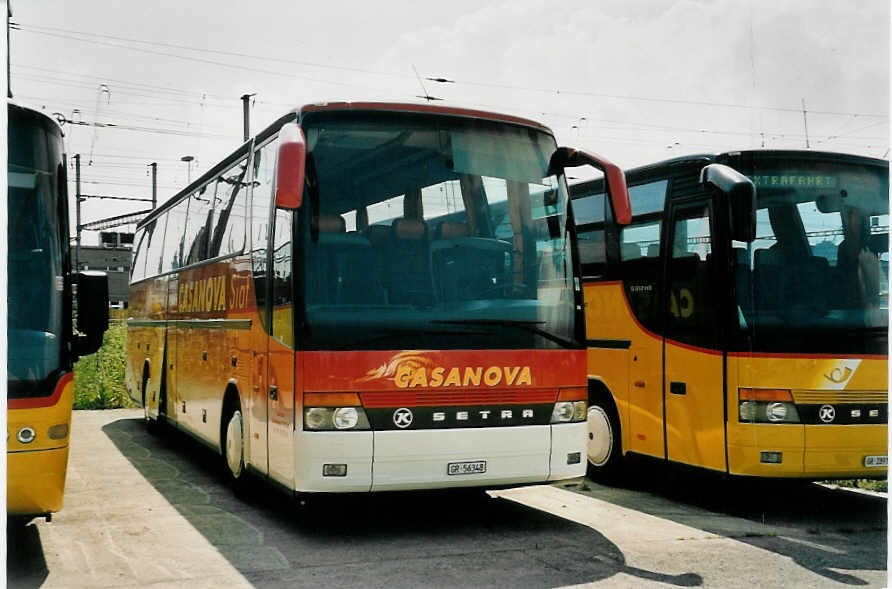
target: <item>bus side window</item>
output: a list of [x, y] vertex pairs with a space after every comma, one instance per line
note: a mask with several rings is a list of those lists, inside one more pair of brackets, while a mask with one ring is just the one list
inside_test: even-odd
[[192, 194], [189, 199], [189, 207], [185, 235], [185, 253], [186, 257], [185, 264], [189, 265], [207, 259], [209, 236], [209, 229], [212, 213], [212, 195], [205, 184], [198, 192]]
[[243, 250], [245, 240], [246, 190], [244, 179], [247, 166], [246, 160], [242, 160], [239, 164], [222, 173], [215, 183], [214, 211], [213, 228], [211, 235], [208, 254], [209, 258], [239, 253]]
[[145, 278], [145, 265], [146, 251], [148, 246], [145, 238], [146, 230], [143, 228], [138, 230], [134, 240], [137, 245], [132, 264], [131, 283], [137, 282]]
[[660, 274], [662, 265], [660, 255], [660, 228], [661, 224], [660, 220], [642, 221], [633, 220], [633, 223], [620, 229], [620, 269], [630, 306], [638, 321], [650, 329], [657, 329], [656, 323], [660, 315], [659, 292]]
[[668, 312], [669, 336], [686, 343], [709, 346], [715, 344], [716, 327], [712, 279], [711, 252], [710, 209], [708, 205], [683, 209], [676, 215], [672, 234]]
[[578, 248], [583, 275], [587, 277], [599, 276], [606, 273], [606, 239], [604, 222], [606, 201], [604, 192], [574, 199], [571, 204], [577, 229]]
[[272, 191], [274, 180], [276, 148], [275, 137], [254, 152], [253, 165], [253, 180], [251, 198], [251, 256], [255, 295], [259, 314], [264, 328], [269, 333], [268, 319], [266, 311], [267, 299], [266, 283], [267, 267], [267, 251], [269, 235], [269, 224], [272, 202]]
[[162, 273], [177, 269], [184, 265], [183, 254], [183, 242], [189, 198], [183, 200], [170, 209], [167, 214], [167, 226], [165, 234], [164, 249], [161, 270]]
[[146, 260], [145, 273], [146, 277], [150, 277], [158, 275], [160, 271], [167, 215], [162, 213], [153, 223], [154, 229], [151, 235], [146, 255]]
[[292, 211], [276, 208], [275, 215], [273, 257], [273, 283], [272, 287], [273, 315], [272, 335], [284, 344], [290, 348], [294, 348], [293, 322], [292, 263], [292, 225], [293, 215]]

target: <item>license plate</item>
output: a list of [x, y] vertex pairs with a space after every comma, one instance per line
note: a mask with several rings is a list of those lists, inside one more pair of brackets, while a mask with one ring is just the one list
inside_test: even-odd
[[888, 455], [875, 455], [873, 456], [865, 456], [864, 461], [864, 467], [888, 467]]
[[457, 475], [478, 474], [486, 472], [486, 461], [471, 461], [467, 462], [462, 462], [448, 463], [447, 470], [448, 475]]

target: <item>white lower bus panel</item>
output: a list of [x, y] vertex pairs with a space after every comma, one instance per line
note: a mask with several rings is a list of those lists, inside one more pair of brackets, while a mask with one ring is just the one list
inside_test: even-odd
[[[361, 432], [305, 432], [297, 438], [296, 490], [308, 492], [341, 492], [405, 490], [481, 486], [493, 486], [543, 482], [579, 477], [585, 474], [585, 449], [586, 422], [555, 425], [456, 429]], [[329, 469], [329, 475], [322, 475], [325, 468]]]

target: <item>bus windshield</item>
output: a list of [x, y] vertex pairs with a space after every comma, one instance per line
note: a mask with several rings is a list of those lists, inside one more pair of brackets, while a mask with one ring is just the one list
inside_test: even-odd
[[8, 275], [8, 393], [10, 398], [50, 395], [62, 364], [64, 278], [63, 273], [64, 221], [61, 217], [59, 179], [62, 160], [60, 133], [35, 115], [24, 110], [10, 107], [9, 112], [8, 135]]
[[567, 225], [567, 192], [564, 179], [547, 175], [548, 162], [556, 147], [553, 137], [543, 131], [509, 124], [441, 116], [364, 112], [311, 115], [304, 121], [309, 149], [309, 214], [304, 216], [304, 279], [308, 346], [318, 349], [410, 349], [551, 348], [575, 345], [574, 268]]
[[750, 176], [757, 188], [757, 238], [752, 244], [734, 243], [737, 267], [737, 293], [740, 327], [751, 332], [761, 341], [780, 333], [796, 333], [800, 337], [809, 332], [846, 333], [868, 330], [886, 333], [888, 323], [888, 262], [889, 199], [887, 169], [880, 166], [788, 158], [783, 160], [757, 160]]

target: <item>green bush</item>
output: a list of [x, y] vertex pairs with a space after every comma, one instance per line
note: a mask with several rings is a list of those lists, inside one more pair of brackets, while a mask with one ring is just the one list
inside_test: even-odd
[[81, 358], [74, 365], [74, 409], [109, 409], [136, 406], [126, 393], [124, 382], [126, 351], [126, 324], [122, 321], [113, 319], [104, 335], [102, 347], [95, 353]]
[[887, 493], [888, 482], [887, 480], [861, 479], [856, 479], [852, 480], [843, 480], [827, 481], [840, 487], [857, 488], [877, 492]]

